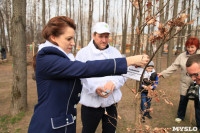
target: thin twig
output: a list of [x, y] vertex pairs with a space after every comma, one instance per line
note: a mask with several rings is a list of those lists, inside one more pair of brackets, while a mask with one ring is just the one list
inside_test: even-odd
[[180, 31], [182, 31], [182, 30], [186, 25], [185, 23], [183, 27], [182, 28], [182, 29], [177, 32], [168, 39], [165, 41], [165, 40], [169, 34], [170, 32], [171, 34], [171, 32], [174, 28], [176, 26], [171, 27], [168, 33], [164, 38], [162, 42], [157, 49], [150, 59], [146, 66], [145, 67], [140, 78], [140, 81], [139, 86], [141, 86], [143, 77], [145, 70], [148, 65], [152, 60], [156, 54], [163, 44], [164, 44], [173, 38], [173, 36], [177, 35]]

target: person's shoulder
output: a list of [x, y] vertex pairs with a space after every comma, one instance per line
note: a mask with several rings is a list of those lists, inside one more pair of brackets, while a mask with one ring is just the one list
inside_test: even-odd
[[200, 54], [200, 49], [198, 49], [196, 53], [196, 54]]
[[84, 53], [85, 55], [85, 52], [89, 50], [89, 46], [88, 46], [81, 48], [77, 53], [77, 55]]
[[187, 58], [187, 54], [185, 50], [184, 53], [183, 51], [180, 55], [179, 54], [177, 58]]
[[120, 53], [120, 51], [116, 48], [112, 46], [109, 45], [109, 47], [112, 51]]
[[66, 57], [66, 55], [58, 49], [54, 47], [52, 47], [48, 46], [50, 47], [45, 47], [38, 51], [38, 55], [57, 55], [61, 56]]
[[188, 55], [187, 54], [187, 52], [185, 51], [183, 52], [178, 56]]

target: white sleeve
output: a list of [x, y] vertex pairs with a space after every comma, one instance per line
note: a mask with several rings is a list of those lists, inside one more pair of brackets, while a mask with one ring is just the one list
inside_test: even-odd
[[113, 76], [111, 80], [109, 81], [112, 81], [114, 83], [115, 87], [115, 89], [120, 89], [124, 84], [127, 80], [129, 78], [126, 78], [122, 76]]
[[[87, 93], [91, 95], [96, 96], [98, 95], [96, 92], [97, 87], [99, 87], [98, 84], [95, 84], [96, 80], [98, 80], [98, 78], [82, 78], [80, 79], [83, 87], [84, 90], [85, 88], [85, 93]], [[87, 57], [86, 53], [85, 53], [81, 50], [77, 53], [76, 58], [76, 60], [83, 62], [86, 62], [87, 60], [86, 55]]]

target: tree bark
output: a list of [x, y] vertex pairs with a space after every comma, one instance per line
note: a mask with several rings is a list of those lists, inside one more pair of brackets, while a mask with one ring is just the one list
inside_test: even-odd
[[110, 0], [106, 0], [106, 9], [105, 18], [105, 22], [108, 23], [108, 19], [109, 15], [108, 17], [109, 11]]
[[[51, 0], [49, 0], [48, 3], [49, 16], [49, 21], [51, 17], [51, 9], [50, 11], [51, 7], [50, 9], [51, 5]], [[66, 9], [67, 11], [67, 7], [66, 5]], [[66, 14], [66, 16], [67, 16], [67, 15]]]
[[[196, 38], [198, 36], [199, 24], [199, 17], [197, 17], [197, 23], [195, 33]], [[199, 5], [198, 8], [196, 4], [197, 13], [198, 12], [200, 12], [200, 3], [199, 1]]]
[[[175, 39], [173, 39], [175, 38], [171, 39], [168, 46], [168, 50], [167, 63], [167, 67], [169, 67], [172, 63], [173, 50], [174, 44]], [[174, 0], [174, 7], [173, 12], [173, 16], [174, 18], [177, 14], [179, 0]], [[171, 33], [170, 34], [170, 38], [175, 32], [175, 28], [174, 31], [173, 29]]]
[[0, 24], [1, 28], [1, 31], [2, 29], [1, 33], [2, 35], [1, 34], [2, 38], [2, 45], [6, 50], [7, 52], [7, 46], [5, 32], [4, 20], [1, 9], [0, 12], [1, 26]]
[[142, 30], [141, 32], [142, 18], [142, 16], [143, 12], [142, 14], [143, 9], [142, 4], [143, 4], [143, 0], [139, 2], [139, 7], [138, 22], [138, 29], [140, 33], [137, 33], [137, 37], [135, 45], [135, 52], [136, 56], [138, 54], [140, 54], [140, 51], [139, 53], [140, 49], [141, 38], [141, 34]]
[[57, 5], [56, 3], [57, 7], [57, 11], [56, 12], [58, 17], [59, 15], [59, 0], [57, 0]]
[[[189, 16], [187, 20], [187, 22], [190, 22], [191, 18], [191, 13], [190, 13], [191, 7], [191, 0], [187, 1], [189, 2], [189, 5], [188, 5], [190, 8], [188, 8], [188, 12], [187, 10]], [[188, 34], [187, 38], [191, 37], [191, 23], [190, 25], [189, 23], [188, 28], [187, 34]]]
[[45, 22], [45, 0], [42, 0], [42, 26], [44, 27], [46, 23]]
[[[159, 49], [157, 54], [156, 57], [157, 55], [156, 64], [156, 70], [157, 72], [161, 72], [161, 62], [162, 50], [164, 49]], [[160, 17], [160, 21], [163, 25], [164, 21], [164, 13], [161, 12]], [[160, 10], [163, 8], [164, 0], [160, 0], [159, 2], [159, 6]], [[158, 44], [160, 44], [159, 42]]]
[[69, 0], [69, 15], [70, 19], [72, 15], [71, 6], [71, 0]]
[[[121, 49], [122, 54], [126, 54], [126, 46], [127, 32], [127, 24], [128, 26], [127, 22], [128, 24], [127, 19], [127, 8], [124, 8], [124, 22], [122, 26], [123, 28], [122, 42], [122, 51]], [[125, 7], [127, 7], [127, 1], [125, 1]]]
[[34, 42], [32, 48], [33, 46], [33, 55], [36, 54], [36, 50], [35, 45], [38, 43], [37, 38], [37, 32], [36, 19], [37, 15], [36, 10], [36, 0], [34, 0], [33, 14], [33, 34], [34, 32], [33, 36], [33, 40]]
[[12, 38], [13, 50], [13, 80], [11, 96], [11, 113], [14, 115], [22, 111], [25, 111], [27, 107], [27, 71], [26, 52], [26, 15], [23, 14], [26, 14], [26, 0], [14, 0], [13, 3], [12, 31]]
[[91, 31], [93, 16], [93, 0], [89, 0], [89, 16], [88, 20], [89, 18], [88, 23], [88, 38], [87, 43], [88, 41], [88, 44], [91, 39]]
[[6, 3], [6, 25], [7, 29], [8, 41], [8, 45], [10, 54], [12, 57], [12, 49], [11, 51], [12, 47], [11, 44], [12, 46], [11, 41], [11, 28], [10, 24], [11, 20], [11, 4], [10, 0], [7, 0]]
[[80, 21], [80, 45], [82, 49], [83, 47], [84, 42], [83, 31], [83, 24], [82, 13], [82, 9], [83, 1], [81, 0], [79, 0], [79, 7]]
[[105, 0], [103, 0], [103, 13], [102, 18], [102, 22], [104, 22], [105, 18], [105, 14], [104, 16], [105, 12], [104, 9], [105, 11]]

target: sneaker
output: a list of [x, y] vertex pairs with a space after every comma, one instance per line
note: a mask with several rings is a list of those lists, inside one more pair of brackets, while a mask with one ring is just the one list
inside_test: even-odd
[[150, 119], [151, 119], [153, 118], [149, 115], [145, 116]]
[[177, 118], [176, 117], [175, 122], [180, 123], [182, 120], [183, 119]]

